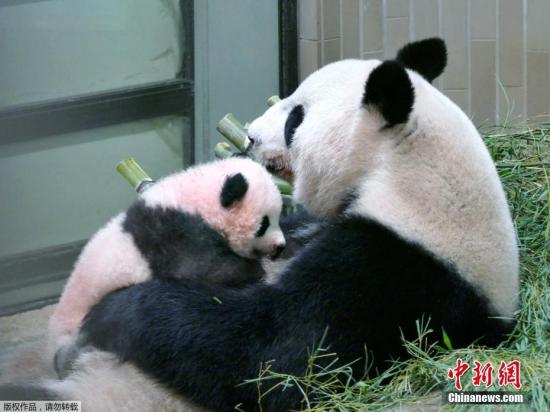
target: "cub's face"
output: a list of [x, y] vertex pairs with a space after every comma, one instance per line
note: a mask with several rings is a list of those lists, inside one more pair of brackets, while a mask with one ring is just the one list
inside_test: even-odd
[[266, 256], [271, 258], [275, 258], [281, 253], [285, 246], [285, 240], [284, 235], [279, 225], [279, 219], [281, 210], [277, 208], [270, 208], [257, 216], [262, 218], [258, 219], [257, 230], [249, 234], [248, 240], [244, 246], [244, 251], [243, 255], [248, 257], [257, 259]]
[[385, 155], [395, 144], [391, 137], [404, 132], [411, 116], [415, 99], [415, 83], [431, 85], [415, 73], [407, 72], [405, 68], [415, 70], [430, 82], [441, 73], [446, 63], [446, 51], [444, 43], [439, 39], [428, 39], [407, 45], [400, 50], [395, 60], [381, 62], [377, 60], [345, 60], [327, 65], [310, 75], [292, 95], [273, 106], [251, 124], [248, 130], [250, 141], [249, 152], [271, 171], [284, 177], [294, 179], [294, 199], [319, 216], [330, 216], [338, 212], [348, 196], [352, 194], [357, 185], [384, 160]]
[[200, 216], [204, 222], [222, 236], [234, 252], [243, 257], [256, 259], [265, 256], [276, 256], [285, 245], [285, 240], [279, 224], [279, 218], [282, 207], [282, 198], [271, 176], [262, 165], [248, 158], [239, 156], [195, 166], [162, 179], [141, 195], [149, 207], [171, 208]]
[[282, 207], [282, 200], [279, 192], [268, 173], [258, 164], [248, 165], [248, 170], [230, 175], [226, 178], [221, 191], [220, 198], [222, 210], [219, 216], [223, 216], [219, 230], [223, 233], [233, 251], [242, 256], [248, 258], [256, 259], [266, 256], [274, 258], [285, 248], [285, 239], [279, 224], [279, 220]]

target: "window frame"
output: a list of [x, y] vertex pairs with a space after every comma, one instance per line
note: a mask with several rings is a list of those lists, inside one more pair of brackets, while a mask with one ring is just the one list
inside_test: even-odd
[[[183, 52], [181, 68], [176, 78], [161, 82], [145, 83], [141, 85], [103, 91], [7, 107], [0, 110], [0, 145], [47, 137], [60, 134], [79, 131], [168, 115], [180, 115], [188, 117], [193, 131], [194, 115], [194, 0], [180, 0], [179, 5], [184, 32], [180, 40]], [[183, 156], [184, 161], [194, 161], [194, 139], [191, 133], [191, 148], [189, 156]]]
[[298, 65], [298, 10], [297, 0], [279, 0], [279, 93], [281, 98], [285, 98], [292, 94], [297, 87], [299, 82]]
[[[184, 32], [181, 40], [184, 46], [180, 72], [176, 78], [166, 81], [28, 104], [0, 109], [0, 145], [34, 139], [39, 139], [58, 134], [78, 131], [167, 115], [183, 115], [189, 120], [190, 132], [181, 139], [190, 139], [189, 153], [183, 155], [183, 161], [187, 164], [195, 163], [195, 67], [194, 38], [195, 2], [204, 0], [180, 0], [179, 4]], [[0, 273], [2, 277], [0, 284], [0, 317], [44, 306], [56, 302], [60, 291], [86, 241], [79, 241], [0, 258]], [[279, 73], [279, 93], [281, 98], [288, 97], [298, 86], [298, 35], [297, 0], [278, 0]]]
[[[0, 109], [0, 130], [6, 131], [0, 135], [0, 145], [112, 125], [168, 115], [180, 115], [188, 117], [191, 123], [191, 132], [194, 128], [194, 0], [180, 0], [180, 9], [182, 21], [185, 32], [181, 40], [184, 52], [182, 59], [182, 68], [176, 79], [136, 86], [85, 94], [21, 105]], [[298, 41], [297, 0], [279, 0], [279, 91], [281, 98], [289, 96], [298, 86]], [[191, 133], [191, 149], [194, 147], [194, 139]], [[189, 153], [194, 162], [194, 149]]]

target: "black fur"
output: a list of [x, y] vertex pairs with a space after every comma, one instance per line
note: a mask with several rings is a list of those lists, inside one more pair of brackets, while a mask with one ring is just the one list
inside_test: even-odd
[[241, 173], [237, 173], [237, 174], [227, 177], [222, 188], [220, 196], [220, 200], [223, 207], [228, 208], [232, 206], [235, 203], [243, 199], [248, 189], [248, 183], [245, 178]]
[[439, 76], [444, 70], [447, 64], [447, 52], [445, 42], [439, 38], [430, 38], [419, 41], [410, 43], [399, 50], [396, 60], [404, 66], [413, 70], [420, 74], [430, 82]]
[[357, 190], [352, 190], [344, 196], [338, 208], [338, 213], [336, 214], [340, 215], [344, 213], [351, 205], [358, 200], [359, 196], [359, 194]]
[[[456, 348], [462, 347], [476, 340], [483, 344], [494, 345], [509, 331], [511, 325], [492, 317], [486, 301], [449, 266], [439, 261], [422, 247], [401, 238], [393, 231], [376, 222], [354, 216], [338, 222], [324, 224], [313, 240], [289, 266], [276, 286], [259, 284], [238, 290], [186, 281], [158, 279], [110, 294], [90, 311], [83, 326], [83, 341], [117, 353], [124, 360], [133, 361], [147, 373], [188, 398], [216, 411], [230, 411], [238, 403], [243, 411], [259, 411], [256, 384], [239, 385], [245, 380], [257, 377], [261, 365], [270, 360], [273, 371], [301, 375], [307, 368], [308, 350], [316, 346], [326, 329], [325, 345], [339, 355], [338, 365], [364, 358], [365, 348], [374, 356], [372, 373], [386, 369], [388, 359], [407, 356], [401, 342], [401, 335], [410, 340], [417, 336], [416, 319], [431, 317], [429, 341], [440, 341], [443, 328]], [[301, 394], [295, 387], [274, 390], [263, 399], [263, 411], [299, 410]], [[355, 362], [353, 370], [357, 378], [363, 374], [363, 362]], [[261, 389], [267, 391], [271, 384], [265, 381]]]
[[280, 259], [289, 259], [297, 255], [299, 251], [313, 240], [320, 231], [323, 226], [324, 222], [310, 214], [301, 208], [297, 211], [282, 217], [279, 223], [285, 237], [286, 244], [285, 248], [279, 256]]
[[148, 208], [142, 200], [137, 202], [128, 209], [123, 225], [123, 229], [132, 235], [136, 245], [148, 262], [155, 277], [194, 278], [201, 281], [219, 283], [227, 286], [240, 287], [260, 280], [264, 274], [258, 259], [247, 259], [238, 255], [230, 249], [226, 239], [220, 234], [210, 227], [198, 216], [189, 214], [174, 209]]
[[268, 216], [264, 216], [262, 219], [260, 227], [256, 233], [255, 232], [255, 237], [261, 237], [265, 234], [269, 227], [270, 223], [269, 217]]
[[304, 120], [304, 109], [302, 105], [298, 105], [293, 108], [289, 114], [285, 123], [284, 132], [284, 136], [287, 147], [290, 147], [296, 130]]
[[363, 97], [363, 103], [366, 107], [373, 106], [382, 114], [387, 123], [385, 127], [391, 127], [397, 124], [405, 123], [408, 119], [414, 103], [414, 90], [408, 75], [402, 65], [395, 61], [385, 61], [373, 70], [367, 80]]

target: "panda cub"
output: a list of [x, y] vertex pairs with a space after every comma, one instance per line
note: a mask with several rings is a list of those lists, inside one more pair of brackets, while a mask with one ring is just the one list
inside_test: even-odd
[[161, 179], [139, 197], [127, 211], [116, 216], [94, 235], [83, 250], [68, 281], [50, 322], [49, 328], [50, 348], [56, 351], [75, 336], [85, 315], [93, 305], [110, 292], [156, 277], [163, 278], [182, 278], [233, 287], [241, 287], [260, 280], [263, 274], [260, 258], [265, 256], [276, 257], [285, 246], [285, 238], [279, 226], [282, 199], [268, 172], [256, 162], [242, 158], [232, 158], [197, 166]]

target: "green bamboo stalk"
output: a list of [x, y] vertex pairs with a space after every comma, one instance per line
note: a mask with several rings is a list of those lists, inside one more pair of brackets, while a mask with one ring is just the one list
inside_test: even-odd
[[[245, 152], [248, 145], [248, 140], [246, 128], [233, 114], [228, 113], [220, 120], [216, 128], [226, 139], [242, 153]], [[272, 175], [272, 179], [283, 196], [285, 204], [285, 209], [292, 209], [294, 204], [291, 197], [292, 193], [292, 185], [288, 182], [276, 176]], [[230, 145], [225, 142], [220, 142], [215, 146], [214, 151], [215, 156], [220, 159], [224, 159], [233, 155]], [[272, 106], [281, 100], [278, 96], [271, 96], [267, 101], [268, 105]]]
[[291, 196], [293, 192], [293, 189], [291, 184], [285, 180], [282, 179], [276, 176], [272, 175], [272, 178], [277, 187], [281, 193], [283, 195], [287, 195]]
[[286, 216], [287, 215], [294, 213], [297, 211], [297, 207], [292, 198], [292, 196], [283, 194], [282, 196], [283, 204], [283, 212]]
[[236, 117], [232, 114], [228, 113], [221, 119], [216, 128], [223, 136], [241, 152], [245, 151], [248, 145], [248, 140], [247, 133], [244, 127]]
[[280, 101], [281, 100], [279, 96], [275, 95], [274, 95], [267, 99], [267, 105], [270, 107], [274, 105]]
[[133, 158], [129, 158], [121, 161], [117, 164], [116, 169], [137, 192], [140, 193], [154, 183], [154, 180], [149, 177], [149, 176], [139, 165]]
[[[215, 156], [219, 159], [225, 159], [232, 156], [234, 153], [230, 149], [230, 145], [225, 142], [220, 142], [214, 147], [214, 152]], [[290, 183], [276, 176], [271, 175], [273, 181], [282, 195], [292, 195], [292, 187]]]
[[215, 156], [219, 159], [225, 159], [232, 156], [234, 154], [233, 153], [229, 144], [225, 142], [220, 142], [215, 146], [214, 151]]

